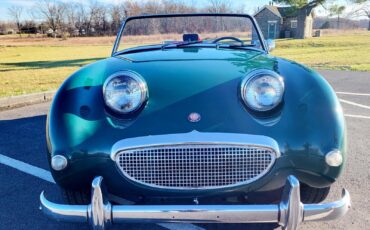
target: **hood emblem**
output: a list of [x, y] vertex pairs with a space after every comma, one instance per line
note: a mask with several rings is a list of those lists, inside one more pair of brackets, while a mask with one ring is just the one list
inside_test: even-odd
[[201, 117], [199, 113], [193, 112], [189, 114], [188, 119], [189, 121], [193, 123], [198, 122], [201, 120]]

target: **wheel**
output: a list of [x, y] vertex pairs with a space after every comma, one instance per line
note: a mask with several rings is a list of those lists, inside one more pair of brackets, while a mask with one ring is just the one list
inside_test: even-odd
[[91, 191], [87, 189], [85, 190], [74, 190], [66, 189], [62, 188], [62, 194], [64, 198], [69, 204], [74, 205], [86, 205], [90, 204], [91, 200]]
[[312, 187], [308, 185], [301, 183], [300, 191], [301, 201], [303, 203], [310, 204], [310, 203], [314, 204], [315, 203], [319, 203], [325, 200], [330, 190], [330, 185], [329, 187], [319, 188]]

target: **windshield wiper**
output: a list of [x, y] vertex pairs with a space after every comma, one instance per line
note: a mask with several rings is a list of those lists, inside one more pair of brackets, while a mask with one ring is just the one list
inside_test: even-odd
[[126, 49], [121, 51], [116, 52], [115, 55], [121, 55], [131, 53], [135, 53], [139, 52], [155, 50], [162, 49], [162, 50], [168, 48], [176, 48], [194, 44], [201, 43], [204, 41], [189, 41], [191, 42], [186, 42], [170, 43], [162, 45], [154, 45], [142, 46], [131, 48]]
[[146, 46], [142, 46], [130, 48], [116, 52], [115, 56], [116, 55], [121, 55], [130, 53], [134, 53], [147, 51], [156, 50], [160, 49], [162, 47], [159, 45], [150, 45]]
[[171, 48], [177, 48], [186, 46], [194, 44], [198, 44], [203, 42], [202, 40], [199, 40], [195, 41], [190, 41], [182, 42], [174, 43], [170, 43], [162, 45], [161, 49], [164, 50], [162, 49]]
[[219, 47], [226, 48], [233, 48], [248, 47], [256, 47], [256, 45], [252, 44], [232, 44], [222, 43], [224, 44], [217, 43], [218, 48]]
[[244, 44], [240, 45], [230, 44], [217, 44], [217, 48], [235, 49], [257, 49], [257, 46], [253, 44]]

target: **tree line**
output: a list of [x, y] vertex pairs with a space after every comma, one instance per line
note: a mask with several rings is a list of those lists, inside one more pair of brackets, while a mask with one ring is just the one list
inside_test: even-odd
[[[195, 1], [175, 0], [147, 1], [142, 1], [124, 0], [117, 4], [111, 5], [105, 4], [96, 0], [91, 0], [87, 3], [79, 2], [64, 2], [56, 0], [41, 0], [36, 3], [31, 12], [26, 12], [24, 8], [20, 6], [13, 6], [8, 9], [8, 13], [17, 29], [17, 33], [37, 33], [52, 34], [52, 36], [59, 36], [65, 34], [69, 36], [94, 36], [115, 35], [119, 29], [124, 19], [130, 16], [146, 14], [204, 12], [216, 13], [231, 12], [243, 13], [243, 9], [239, 8], [235, 10], [232, 6], [231, 0], [206, 0], [206, 4], [202, 7], [197, 7]], [[28, 13], [29, 20], [21, 20]]]
[[[17, 33], [38, 33], [47, 34], [51, 36], [94, 36], [115, 35], [119, 29], [123, 20], [129, 16], [146, 14], [203, 12], [216, 13], [242, 13], [249, 0], [244, 1], [244, 5], [236, 6], [234, 1], [230, 0], [203, 0], [201, 6], [196, 4], [200, 0], [168, 0], [148, 1], [123, 0], [118, 4], [109, 5], [96, 0], [83, 1], [77, 2], [68, 2], [57, 0], [39, 0], [28, 13], [22, 6], [16, 5], [11, 6], [7, 11], [13, 23], [0, 23], [0, 32], [5, 30], [6, 27], [15, 27]], [[308, 6], [313, 7], [321, 5], [329, 4], [328, 10], [331, 16], [336, 16], [339, 29], [339, 19], [343, 14], [345, 7], [334, 0], [272, 0], [272, 2], [285, 4], [297, 8]], [[347, 18], [360, 17], [367, 17], [369, 21], [368, 29], [370, 30], [370, 0], [348, 0], [352, 5], [352, 11]], [[22, 19], [27, 18], [27, 20]]]

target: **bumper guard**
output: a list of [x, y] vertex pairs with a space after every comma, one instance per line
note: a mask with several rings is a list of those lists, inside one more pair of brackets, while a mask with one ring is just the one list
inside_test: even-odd
[[336, 219], [346, 214], [350, 207], [350, 196], [347, 190], [343, 189], [342, 198], [335, 202], [319, 204], [303, 204], [300, 200], [300, 188], [299, 181], [293, 176], [288, 177], [283, 193], [281, 202], [279, 204], [257, 205], [111, 205], [107, 199], [107, 192], [103, 182], [103, 178], [99, 176], [94, 179], [92, 183], [92, 193], [91, 204], [87, 205], [73, 205], [57, 204], [47, 200], [43, 191], [40, 196], [40, 208], [44, 214], [51, 218], [59, 221], [74, 222], [82, 222], [89, 223], [93, 229], [97, 229], [102, 230], [114, 223], [126, 223], [145, 222], [149, 223], [168, 222], [211, 223], [277, 223], [283, 227], [283, 229], [292, 230], [297, 229], [299, 224], [304, 221], [324, 221]]

